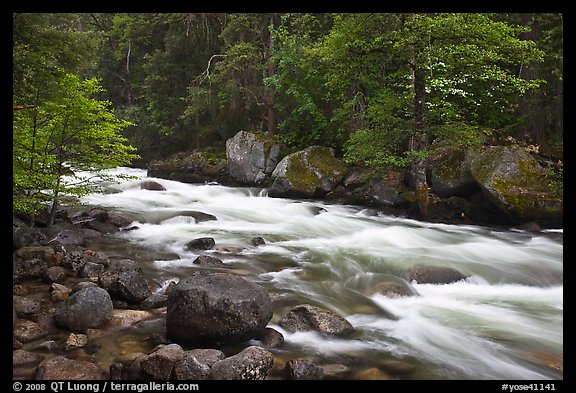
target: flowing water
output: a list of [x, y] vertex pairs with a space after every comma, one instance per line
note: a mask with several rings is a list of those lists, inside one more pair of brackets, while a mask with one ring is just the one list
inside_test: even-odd
[[[142, 190], [138, 179], [109, 185], [109, 193], [85, 196], [84, 203], [109, 207], [129, 218], [137, 228], [114, 235], [150, 252], [141, 262], [155, 292], [201, 268], [192, 262], [200, 254], [215, 256], [224, 262], [228, 270], [264, 286], [273, 298], [274, 316], [268, 325], [284, 335], [285, 343], [274, 349], [276, 375], [288, 359], [299, 357], [307, 358], [332, 370], [341, 370], [348, 379], [387, 376], [398, 379], [563, 379], [563, 230], [545, 230], [536, 232], [481, 226], [436, 224], [391, 216], [355, 206], [326, 204], [319, 201], [270, 198], [263, 189], [226, 187], [216, 184], [187, 184], [163, 179], [147, 178], [161, 184], [166, 191]], [[344, 316], [355, 328], [354, 334], [348, 338], [327, 337], [314, 332], [287, 333], [278, 323], [291, 307], [304, 303], [315, 305]], [[406, 281], [408, 269], [418, 265], [454, 268], [466, 275], [468, 279], [448, 284], [428, 284]], [[198, 237], [214, 237], [216, 249], [205, 251], [190, 251], [185, 248], [187, 242]], [[378, 289], [384, 282], [404, 286], [410, 296], [385, 296]], [[218, 220], [196, 222], [191, 211], [214, 215]], [[124, 348], [139, 345], [129, 336], [114, 345]], [[126, 173], [145, 178], [144, 170], [118, 168]], [[265, 240], [265, 245], [253, 246], [250, 239], [260, 236]]]

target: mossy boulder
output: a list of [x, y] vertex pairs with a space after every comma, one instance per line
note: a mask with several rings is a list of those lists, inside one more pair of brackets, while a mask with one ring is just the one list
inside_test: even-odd
[[547, 186], [544, 170], [538, 162], [519, 146], [490, 146], [478, 152], [470, 153], [470, 172], [488, 199], [505, 215], [515, 224], [531, 221], [538, 221], [547, 226], [561, 225], [563, 216], [563, 197], [551, 192]]
[[444, 151], [436, 157], [430, 162], [430, 181], [432, 189], [436, 195], [442, 198], [448, 198], [454, 196], [466, 196], [478, 190], [478, 185], [471, 173], [468, 163], [465, 158], [466, 155], [464, 151]]
[[184, 152], [178, 153], [163, 160], [154, 160], [149, 163], [147, 171], [147, 176], [160, 178], [178, 181], [186, 183], [204, 183], [213, 181], [224, 182], [228, 181], [228, 172], [226, 166], [226, 159], [219, 154], [206, 151], [195, 151], [189, 152]]
[[269, 195], [275, 197], [302, 198], [315, 198], [322, 197], [337, 187], [342, 181], [347, 172], [347, 166], [341, 161], [335, 157], [334, 152], [331, 148], [320, 146], [312, 146], [302, 150], [291, 154], [283, 158], [272, 173], [272, 184], [269, 190]]

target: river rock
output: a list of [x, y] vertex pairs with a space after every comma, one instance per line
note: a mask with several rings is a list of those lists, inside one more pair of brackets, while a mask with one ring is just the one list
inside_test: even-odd
[[161, 347], [148, 355], [146, 358], [141, 361], [141, 366], [144, 372], [154, 379], [157, 380], [169, 380], [171, 376], [174, 365], [184, 357], [184, 351], [180, 345], [176, 344], [170, 344]]
[[291, 380], [322, 380], [324, 377], [323, 372], [323, 368], [311, 361], [306, 359], [293, 359], [286, 362], [285, 366], [284, 371], [286, 379]]
[[201, 255], [196, 258], [193, 262], [193, 264], [210, 267], [226, 267], [226, 266], [223, 261], [218, 258], [210, 256]]
[[210, 378], [210, 371], [212, 366], [217, 362], [226, 358], [226, 356], [222, 351], [215, 349], [193, 349], [195, 350], [186, 351], [184, 357], [178, 361], [174, 366], [173, 375], [176, 380], [206, 380]]
[[228, 170], [230, 177], [234, 180], [242, 184], [251, 184], [258, 185], [264, 183], [277, 165], [279, 157], [280, 146], [272, 135], [261, 133], [253, 133], [244, 131], [240, 131], [233, 137], [226, 141], [226, 151]]
[[317, 331], [329, 335], [346, 336], [352, 333], [354, 329], [351, 323], [344, 318], [329, 311], [307, 304], [296, 306], [289, 311], [278, 324], [290, 332], [303, 331]]
[[57, 265], [58, 261], [56, 257], [54, 249], [50, 246], [26, 246], [18, 249], [16, 252], [16, 256], [22, 259], [26, 260], [34, 258], [40, 259], [46, 262], [48, 267]]
[[151, 295], [151, 290], [141, 268], [138, 263], [129, 259], [124, 259], [119, 261], [107, 271], [100, 275], [99, 281], [102, 287], [106, 288], [112, 298], [126, 302], [130, 304], [135, 304], [140, 303]]
[[272, 348], [277, 347], [283, 343], [284, 343], [284, 337], [281, 333], [274, 329], [269, 327], [266, 327], [260, 331], [257, 337], [261, 342], [264, 347], [268, 348]]
[[215, 244], [215, 242], [214, 238], [208, 237], [204, 237], [200, 238], [197, 238], [190, 241], [186, 244], [186, 249], [189, 250], [208, 250], [214, 248]]
[[181, 280], [169, 291], [166, 321], [168, 336], [174, 340], [198, 344], [212, 344], [216, 345], [238, 343], [256, 337], [260, 329], [264, 328], [271, 319], [273, 314], [271, 299], [268, 293], [263, 287], [244, 278], [233, 274], [201, 271], [194, 274], [190, 277]]
[[29, 246], [37, 245], [37, 246], [46, 241], [46, 235], [39, 230], [38, 228], [34, 227], [29, 227], [25, 226], [13, 231], [13, 249], [18, 249], [22, 247]]
[[13, 282], [16, 283], [21, 282], [28, 279], [41, 279], [45, 277], [48, 267], [47, 263], [39, 258], [35, 258], [24, 260], [17, 258], [13, 259]]
[[164, 186], [163, 186], [159, 183], [155, 181], [149, 180], [145, 180], [147, 181], [142, 181], [140, 184], [140, 188], [144, 190], [157, 191], [164, 191], [166, 190]]
[[82, 332], [89, 328], [99, 328], [109, 321], [112, 317], [113, 306], [111, 298], [109, 294], [105, 289], [98, 287], [89, 287], [74, 293], [65, 301], [59, 304], [55, 310], [54, 317], [57, 324], [74, 331]]
[[35, 353], [20, 349], [18, 349], [13, 351], [13, 367], [19, 367], [30, 366], [35, 365], [39, 363], [44, 359], [43, 355]]
[[33, 299], [28, 297], [13, 295], [13, 306], [19, 318], [32, 319], [37, 316], [41, 309], [41, 301], [37, 299]]
[[57, 356], [44, 362], [38, 367], [36, 375], [34, 379], [39, 380], [104, 380], [108, 379], [107, 373], [97, 365], [91, 362], [80, 360], [69, 359], [62, 356]]
[[465, 280], [467, 276], [456, 270], [448, 267], [428, 266], [415, 266], [408, 271], [409, 279], [411, 281], [415, 281], [420, 284], [430, 283], [431, 284], [447, 284], [461, 280]]
[[52, 266], [47, 269], [45, 277], [48, 282], [50, 282], [54, 283], [62, 281], [67, 276], [66, 271], [63, 267], [59, 266]]
[[266, 349], [255, 346], [251, 346], [246, 348], [239, 353], [217, 362], [211, 367], [211, 379], [218, 380], [264, 380], [272, 367], [274, 362], [274, 355]]
[[46, 336], [47, 336], [49, 332], [48, 329], [35, 322], [29, 320], [23, 319], [18, 319], [15, 324], [13, 330], [13, 334], [16, 339], [21, 342], [24, 343], [30, 342]]

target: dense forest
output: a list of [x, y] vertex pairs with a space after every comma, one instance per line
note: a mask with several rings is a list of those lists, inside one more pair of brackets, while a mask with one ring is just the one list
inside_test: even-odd
[[[286, 13], [21, 13], [13, 15], [13, 151], [14, 195], [27, 195], [14, 203], [16, 209], [32, 211], [46, 198], [37, 193], [32, 199], [29, 189], [46, 189], [61, 193], [60, 180], [68, 167], [87, 168], [133, 164], [140, 165], [184, 151], [197, 149], [222, 153], [225, 141], [241, 130], [270, 133], [278, 138], [286, 153], [314, 145], [329, 146], [348, 163], [361, 163], [376, 167], [411, 168], [416, 184], [423, 173], [423, 161], [438, 142], [459, 148], [507, 142], [527, 146], [556, 161], [563, 160], [563, 15], [552, 13], [441, 13], [435, 14], [401, 13], [320, 14]], [[555, 175], [561, 179], [561, 168]]]

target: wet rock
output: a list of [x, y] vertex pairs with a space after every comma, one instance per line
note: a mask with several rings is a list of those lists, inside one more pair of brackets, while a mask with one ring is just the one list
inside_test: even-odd
[[336, 364], [328, 364], [322, 366], [323, 370], [324, 379], [344, 379], [350, 374], [351, 370], [348, 366], [341, 364], [334, 363]]
[[111, 297], [116, 300], [125, 301], [130, 304], [136, 304], [141, 302], [151, 295], [151, 291], [147, 281], [140, 267], [137, 262], [127, 259], [120, 261], [114, 266], [100, 276], [100, 284], [107, 289]]
[[123, 327], [127, 327], [135, 325], [138, 323], [151, 318], [153, 315], [151, 312], [143, 310], [126, 310], [114, 309], [112, 317], [107, 326]]
[[163, 186], [159, 183], [155, 181], [148, 180], [146, 181], [142, 181], [140, 184], [140, 188], [144, 190], [159, 191], [164, 191], [166, 190], [164, 186]]
[[266, 327], [259, 332], [256, 338], [260, 340], [263, 346], [267, 348], [273, 348], [278, 346], [284, 343], [284, 337], [281, 333], [274, 329], [269, 327]]
[[31, 366], [39, 364], [44, 358], [44, 356], [40, 354], [35, 353], [20, 349], [18, 349], [13, 351], [13, 367], [18, 367]]
[[41, 308], [41, 301], [37, 299], [33, 299], [26, 297], [13, 295], [13, 306], [19, 318], [32, 319], [40, 312]]
[[265, 327], [272, 317], [273, 313], [272, 306], [269, 294], [263, 287], [244, 278], [233, 274], [202, 271], [180, 281], [169, 291], [166, 321], [168, 335], [171, 339], [200, 344], [228, 344], [241, 342], [255, 337], [261, 329]]
[[126, 374], [128, 380], [150, 380], [151, 378], [142, 368], [141, 362], [148, 357], [144, 354], [137, 354], [133, 360], [127, 368]]
[[70, 298], [58, 305], [54, 314], [54, 318], [57, 324], [74, 331], [82, 332], [89, 328], [99, 328], [109, 321], [112, 317], [113, 306], [111, 298], [108, 292], [102, 288], [96, 287], [89, 287], [76, 292], [70, 296]]
[[29, 279], [41, 279], [45, 277], [48, 267], [47, 262], [37, 258], [33, 258], [27, 260], [15, 259], [13, 263], [13, 282], [17, 283]]
[[272, 367], [274, 362], [274, 355], [266, 349], [255, 346], [251, 346], [246, 348], [239, 353], [217, 362], [211, 367], [211, 379], [218, 380], [264, 380]]
[[265, 245], [266, 243], [264, 239], [262, 237], [258, 236], [251, 239], [250, 243], [254, 246], [256, 246]]
[[87, 336], [83, 334], [79, 334], [71, 333], [68, 337], [65, 343], [65, 350], [70, 350], [85, 347], [88, 343], [88, 338]]
[[83, 252], [79, 251], [71, 251], [65, 255], [61, 263], [61, 266], [70, 270], [75, 274], [79, 274], [86, 262], [85, 257]]
[[165, 294], [161, 294], [153, 293], [144, 300], [140, 305], [141, 308], [145, 310], [159, 308], [167, 306], [167, 304], [168, 296]]
[[217, 267], [224, 267], [226, 266], [223, 261], [217, 258], [211, 256], [207, 256], [201, 255], [203, 256], [198, 256], [193, 262], [193, 264], [200, 265], [200, 266]]
[[47, 269], [45, 277], [48, 282], [57, 283], [55, 282], [60, 282], [65, 279], [67, 275], [66, 271], [63, 267], [59, 266], [52, 266]]
[[42, 363], [38, 368], [36, 375], [34, 379], [39, 380], [104, 380], [108, 379], [107, 373], [97, 365], [91, 362], [80, 360], [69, 359], [62, 356], [57, 356]]
[[184, 356], [184, 351], [180, 345], [176, 344], [170, 344], [164, 346], [149, 354], [146, 358], [141, 361], [141, 366], [144, 372], [156, 380], [170, 380], [175, 363], [182, 359]]
[[96, 263], [90, 262], [86, 262], [82, 268], [80, 272], [80, 276], [86, 278], [95, 278], [97, 279], [100, 275], [104, 273], [105, 269], [104, 265]]
[[344, 318], [329, 311], [313, 306], [305, 304], [292, 308], [278, 324], [290, 332], [303, 331], [317, 331], [326, 334], [340, 336], [346, 336], [352, 333], [354, 329], [351, 323]]
[[87, 239], [102, 236], [102, 233], [94, 229], [82, 228], [76, 229], [68, 229], [60, 231], [56, 236], [55, 240], [59, 242], [66, 247], [67, 246], [79, 246], [84, 245]]
[[175, 380], [206, 380], [210, 378], [210, 371], [212, 366], [217, 362], [226, 358], [225, 354], [221, 351], [216, 349], [196, 349], [194, 350], [186, 351], [184, 357], [175, 364], [173, 373]]
[[432, 284], [447, 284], [461, 280], [465, 280], [467, 276], [454, 269], [446, 267], [430, 266], [415, 266], [408, 271], [409, 281], [415, 281], [421, 284], [427, 283]]
[[215, 244], [215, 242], [214, 238], [208, 237], [205, 237], [201, 238], [197, 238], [192, 240], [186, 244], [186, 249], [191, 250], [208, 250], [214, 248]]
[[313, 362], [309, 360], [303, 359], [292, 359], [286, 363], [284, 370], [286, 379], [291, 380], [320, 380], [324, 379], [323, 368]]
[[29, 320], [23, 319], [18, 319], [14, 327], [13, 332], [14, 337], [21, 342], [24, 343], [30, 342], [39, 339], [48, 335], [48, 329], [42, 326], [35, 322]]
[[81, 281], [72, 287], [71, 292], [71, 293], [75, 293], [83, 289], [87, 288], [91, 288], [98, 287], [98, 284], [94, 283], [96, 282], [88, 281]]
[[15, 253], [17, 257], [26, 260], [34, 258], [38, 258], [46, 262], [48, 267], [57, 265], [57, 260], [54, 249], [50, 246], [27, 246], [18, 249]]
[[39, 230], [38, 228], [25, 226], [13, 231], [13, 249], [18, 249], [22, 247], [28, 246], [39, 245], [46, 241], [46, 235]]

